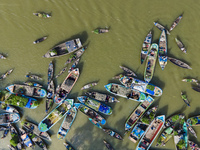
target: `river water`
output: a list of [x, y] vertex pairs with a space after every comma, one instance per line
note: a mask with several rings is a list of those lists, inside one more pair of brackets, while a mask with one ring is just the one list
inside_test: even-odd
[[[168, 55], [182, 60], [191, 66], [192, 70], [183, 69], [175, 65], [168, 61], [166, 68], [162, 72], [157, 60], [154, 76], [151, 82], [163, 89], [163, 95], [160, 97], [155, 97], [155, 101], [152, 105], [159, 105], [157, 115], [165, 115], [168, 117], [176, 113], [181, 112], [185, 114], [186, 118], [200, 114], [199, 97], [200, 93], [196, 92], [191, 88], [191, 84], [180, 81], [186, 77], [196, 78], [200, 80], [199, 61], [200, 54], [199, 49], [200, 20], [197, 18], [200, 14], [200, 1], [196, 0], [167, 0], [169, 1], [147, 0], [128, 0], [124, 1], [116, 0], [98, 0], [94, 1], [88, 0], [61, 0], [57, 1], [53, 0], [1, 0], [0, 3], [0, 32], [0, 52], [7, 56], [7, 60], [1, 60], [1, 66], [0, 73], [2, 74], [11, 68], [14, 68], [13, 73], [0, 83], [1, 90], [12, 83], [22, 83], [27, 80], [25, 76], [29, 72], [43, 76], [44, 80], [40, 82], [46, 89], [47, 85], [47, 71], [50, 60], [54, 60], [56, 76], [65, 65], [64, 64], [70, 55], [60, 57], [55, 59], [41, 58], [52, 47], [64, 41], [79, 37], [84, 45], [88, 46], [79, 64], [80, 72], [80, 77], [68, 97], [74, 98], [77, 103], [76, 97], [83, 95], [85, 91], [80, 90], [83, 85], [93, 81], [99, 81], [97, 85], [92, 90], [108, 93], [103, 86], [111, 82], [119, 83], [118, 79], [113, 81], [112, 77], [122, 72], [118, 65], [123, 65], [135, 71], [139, 79], [143, 79], [144, 70], [145, 64], [140, 65], [140, 53], [142, 44], [148, 32], [152, 29], [153, 33], [153, 42], [158, 42], [161, 31], [154, 27], [153, 22], [157, 21], [169, 28], [175, 19], [181, 14], [183, 14], [183, 18], [177, 27], [173, 30], [168, 38]], [[137, 145], [131, 142], [128, 138], [128, 134], [124, 136], [124, 140], [120, 141], [111, 137], [90, 123], [85, 115], [79, 112], [69, 132], [63, 141], [57, 139], [56, 134], [62, 121], [61, 119], [49, 132], [51, 134], [52, 142], [46, 141], [49, 150], [64, 150], [63, 142], [68, 141], [75, 149], [84, 150], [99, 150], [106, 149], [103, 143], [103, 139], [107, 140], [116, 150], [126, 150], [135, 149]], [[113, 109], [113, 114], [105, 117], [107, 121], [105, 128], [110, 128], [124, 135], [124, 124], [127, 118], [137, 106], [137, 102], [118, 97], [119, 103], [110, 105]], [[38, 124], [45, 116], [45, 99], [43, 99], [40, 106], [34, 110], [26, 109], [19, 109], [22, 115], [22, 119], [28, 119]], [[106, 26], [110, 28], [110, 32], [102, 35], [97, 35], [91, 32], [94, 28]], [[175, 42], [175, 37], [179, 37], [186, 47], [188, 55], [180, 51]], [[41, 11], [52, 13], [52, 17], [47, 19], [36, 17], [31, 13]], [[172, 139], [171, 139], [164, 148], [155, 148], [156, 140], [152, 145], [151, 149], [166, 149], [172, 150], [176, 148]], [[180, 91], [185, 91], [191, 104], [190, 108], [183, 102], [180, 96]], [[6, 138], [1, 140], [0, 149], [8, 149], [10, 135]], [[43, 36], [48, 36], [47, 40], [34, 46], [32, 42]], [[55, 80], [56, 85], [61, 84], [67, 75], [66, 72]], [[189, 134], [189, 138], [200, 145], [200, 141]], [[200, 127], [194, 127], [198, 137], [200, 137]]]

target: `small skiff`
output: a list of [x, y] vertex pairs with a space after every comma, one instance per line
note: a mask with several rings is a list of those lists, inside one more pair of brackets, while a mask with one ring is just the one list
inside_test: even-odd
[[130, 76], [133, 76], [137, 77], [137, 76], [132, 70], [128, 68], [123, 66], [119, 66], [122, 70], [126, 72], [126, 74]]
[[43, 18], [50, 18], [52, 16], [50, 14], [42, 12], [37, 12], [39, 13], [33, 13], [33, 15]]
[[176, 65], [183, 68], [188, 69], [192, 69], [189, 65], [177, 59], [170, 57], [168, 57], [169, 60]]
[[175, 40], [178, 46], [182, 52], [186, 54], [186, 52], [187, 54], [186, 49], [182, 42], [176, 38], [175, 39]]
[[3, 80], [4, 79], [13, 72], [14, 69], [11, 69], [7, 71], [7, 72], [0, 76], [0, 80]]
[[49, 109], [52, 107], [54, 102], [53, 99], [55, 93], [55, 89], [53, 80], [52, 79], [48, 85], [47, 89], [47, 93], [46, 104], [46, 108], [45, 112], [48, 113]]
[[33, 44], [37, 44], [47, 39], [46, 35], [45, 37], [40, 38], [34, 41]]
[[173, 23], [170, 28], [169, 31], [171, 32], [178, 24], [182, 18], [182, 15], [180, 15]]
[[90, 88], [97, 85], [99, 83], [97, 82], [93, 82], [88, 84], [87, 84], [82, 87], [81, 90], [89, 89]]
[[74, 150], [70, 144], [66, 142], [64, 143], [63, 143], [66, 149], [69, 150]]
[[112, 130], [107, 128], [108, 129], [103, 128], [103, 131], [109, 135], [117, 139], [122, 140], [123, 140], [122, 136], [118, 133]]
[[146, 37], [143, 43], [141, 53], [141, 63], [142, 65], [145, 60], [149, 52], [152, 40], [152, 35], [151, 30]]
[[154, 22], [154, 24], [158, 29], [162, 31], [164, 28], [169, 36], [170, 34], [170, 33], [164, 26], [157, 22]]
[[92, 32], [96, 34], [100, 34], [109, 32], [109, 29], [107, 28], [98, 28], [100, 29], [96, 29], [93, 31]]
[[20, 115], [17, 113], [13, 113], [9, 112], [11, 113], [1, 113], [0, 116], [0, 125], [7, 125], [13, 123], [17, 123], [20, 119]]

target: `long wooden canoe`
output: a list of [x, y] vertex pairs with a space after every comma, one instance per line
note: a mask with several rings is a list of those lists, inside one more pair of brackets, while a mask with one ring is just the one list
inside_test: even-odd
[[146, 37], [143, 43], [141, 53], [141, 64], [144, 62], [149, 52], [152, 40], [152, 35], [151, 30]]

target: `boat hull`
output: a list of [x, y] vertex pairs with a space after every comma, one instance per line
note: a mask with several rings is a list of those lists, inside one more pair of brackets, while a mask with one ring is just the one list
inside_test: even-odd
[[141, 63], [142, 65], [145, 60], [149, 52], [151, 44], [152, 39], [152, 35], [151, 30], [146, 37], [143, 43], [141, 53]]

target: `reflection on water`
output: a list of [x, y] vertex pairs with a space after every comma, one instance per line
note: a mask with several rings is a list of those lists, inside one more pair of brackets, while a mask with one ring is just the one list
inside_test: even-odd
[[[163, 89], [163, 95], [155, 99], [153, 106], [159, 105], [157, 116], [164, 114], [168, 117], [180, 111], [186, 115], [187, 118], [200, 113], [198, 98], [200, 93], [192, 90], [190, 83], [186, 83], [181, 81], [184, 77], [190, 77], [198, 79], [200, 73], [199, 68], [200, 63], [199, 60], [200, 54], [197, 52], [199, 48], [199, 35], [200, 31], [199, 24], [200, 20], [195, 18], [199, 15], [199, 1], [189, 1], [183, 0], [176, 3], [171, 0], [162, 2], [154, 0], [150, 1], [127, 1], [124, 3], [118, 0], [114, 0], [108, 1], [104, 0], [98, 1], [65, 0], [59, 1], [52, 0], [38, 1], [12, 0], [10, 1], [1, 1], [0, 4], [1, 23], [0, 52], [8, 58], [1, 61], [1, 66], [0, 73], [3, 74], [10, 68], [14, 68], [14, 72], [5, 79], [1, 81], [1, 90], [12, 83], [22, 83], [27, 81], [26, 74], [31, 73], [42, 76], [43, 80], [38, 82], [47, 88], [47, 72], [50, 61], [54, 60], [55, 66], [55, 76], [65, 67], [65, 63], [69, 56], [68, 55], [53, 59], [41, 58], [45, 53], [56, 45], [62, 42], [76, 38], [80, 38], [84, 46], [88, 46], [81, 59], [79, 64], [80, 76], [77, 82], [68, 97], [74, 98], [77, 103], [76, 97], [83, 95], [86, 91], [80, 91], [82, 86], [93, 81], [99, 81], [97, 86], [93, 87], [94, 90], [107, 93], [103, 86], [111, 82], [119, 83], [120, 81], [112, 79], [112, 77], [123, 72], [118, 66], [122, 65], [131, 69], [137, 74], [139, 79], [143, 79], [144, 70], [145, 64], [140, 65], [140, 53], [143, 41], [151, 28], [153, 32], [153, 43], [158, 42], [161, 31], [154, 27], [153, 22], [158, 22], [167, 27], [168, 29], [176, 18], [183, 13], [183, 18], [175, 29], [167, 36], [168, 40], [168, 55], [187, 62], [192, 68], [192, 70], [183, 69], [169, 62], [163, 72], [160, 67], [157, 60], [154, 74], [151, 83], [160, 87]], [[103, 143], [103, 139], [107, 140], [115, 149], [135, 149], [137, 145], [131, 142], [128, 138], [129, 134], [125, 134], [123, 142], [115, 139], [106, 134], [89, 122], [86, 116], [79, 112], [69, 132], [64, 140], [58, 140], [56, 134], [62, 122], [62, 118], [49, 132], [52, 136], [52, 142], [46, 142], [51, 150], [59, 149], [64, 150], [63, 142], [66, 140], [76, 149], [87, 149], [91, 150], [95, 149], [106, 149]], [[121, 103], [113, 104], [109, 104], [113, 110], [112, 116], [104, 116], [107, 120], [105, 127], [109, 127], [123, 135], [124, 133], [124, 123], [133, 110], [137, 107], [138, 103], [124, 98], [117, 98]], [[41, 99], [42, 102], [40, 106], [34, 110], [26, 109], [20, 109], [23, 115], [22, 119], [28, 118], [35, 123], [39, 123], [45, 116], [45, 99]], [[107, 33], [98, 35], [90, 32], [96, 28], [108, 26], [111, 30]], [[52, 17], [47, 19], [34, 16], [33, 12], [42, 11], [52, 14]], [[187, 50], [187, 54], [182, 53], [176, 44], [175, 39], [177, 37], [183, 42]], [[180, 95], [181, 91], [186, 91], [191, 107], [187, 108], [182, 100]], [[1, 149], [8, 149], [10, 135], [1, 141]], [[67, 71], [55, 80], [55, 85], [60, 85], [67, 75]], [[49, 36], [46, 40], [38, 44], [33, 44], [33, 41], [44, 36]], [[166, 149], [174, 150], [174, 143], [171, 139], [166, 146]], [[189, 134], [189, 139], [193, 140], [200, 146], [200, 142]], [[194, 127], [198, 137], [200, 137], [200, 128]], [[160, 149], [155, 147], [156, 139], [152, 146], [152, 149]], [[54, 104], [53, 109], [57, 106]]]

